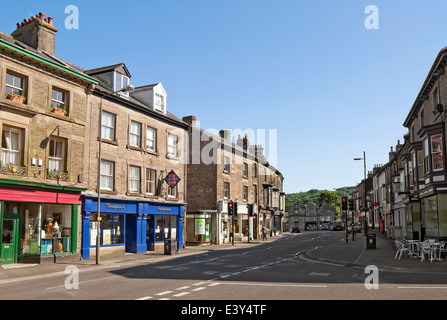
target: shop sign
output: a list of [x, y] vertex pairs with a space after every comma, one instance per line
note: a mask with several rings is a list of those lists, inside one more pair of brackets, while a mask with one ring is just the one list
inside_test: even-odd
[[178, 176], [172, 169], [166, 177], [165, 180], [167, 184], [171, 187], [175, 187], [181, 179]]

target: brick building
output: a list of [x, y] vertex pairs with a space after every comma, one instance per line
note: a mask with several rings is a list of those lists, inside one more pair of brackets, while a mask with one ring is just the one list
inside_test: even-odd
[[[280, 172], [266, 163], [260, 146], [250, 146], [248, 136], [238, 136], [236, 142], [232, 142], [231, 131], [227, 130], [222, 130], [217, 134], [200, 129], [193, 115], [182, 119], [190, 125], [189, 132], [189, 153], [187, 169], [187, 233], [186, 237], [189, 244], [211, 243], [215, 244], [228, 243], [232, 232], [236, 241], [245, 241], [258, 238], [261, 225], [265, 224], [270, 229], [282, 230], [280, 220], [284, 212], [284, 201], [285, 195], [282, 191], [283, 178]], [[237, 204], [237, 214], [233, 216], [228, 215], [228, 202], [233, 202]]]

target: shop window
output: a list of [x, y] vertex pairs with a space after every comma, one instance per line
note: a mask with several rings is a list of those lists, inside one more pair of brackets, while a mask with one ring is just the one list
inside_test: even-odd
[[[102, 215], [102, 221], [100, 239], [100, 245], [120, 245], [124, 244], [124, 215]], [[96, 246], [97, 235], [99, 228], [99, 224], [97, 220], [97, 215], [92, 214], [90, 217], [90, 246]]]
[[124, 215], [103, 215], [102, 224], [102, 238], [101, 236], [102, 245], [120, 244], [124, 244]]
[[[43, 204], [42, 209], [41, 243], [41, 254], [49, 254], [66, 252], [70, 252], [72, 237], [72, 205], [47, 204]], [[26, 209], [25, 211], [25, 218], [26, 216]]]
[[176, 239], [177, 235], [177, 231], [176, 227], [177, 223], [177, 217], [173, 216], [161, 216], [159, 215], [155, 217], [156, 221], [155, 228], [155, 241], [163, 241], [166, 239]]

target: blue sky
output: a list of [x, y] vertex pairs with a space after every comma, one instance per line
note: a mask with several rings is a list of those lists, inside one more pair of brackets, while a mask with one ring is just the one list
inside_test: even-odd
[[[132, 75], [132, 84], [138, 86], [161, 82], [168, 93], [167, 109], [178, 117], [195, 115], [204, 129], [265, 130], [267, 143], [269, 130], [277, 130], [276, 167], [285, 175], [284, 191], [288, 193], [354, 185], [363, 179], [363, 162], [352, 160], [366, 152], [367, 169], [371, 171], [374, 165], [388, 162], [388, 153], [407, 130], [402, 125], [438, 52], [447, 45], [447, 1], [349, 0], [276, 0], [210, 0], [84, 1], [39, 1], [23, 0], [0, 19], [0, 31], [8, 34], [15, 30], [16, 23], [40, 11], [54, 18], [54, 24], [59, 30], [56, 37], [56, 55], [81, 67], [88, 69], [124, 62]], [[379, 30], [367, 30], [364, 25], [367, 5], [375, 5], [379, 11]], [[67, 29], [64, 25], [67, 16], [65, 9], [70, 4], [79, 8], [79, 29]], [[251, 137], [251, 142], [256, 143], [257, 137]]]

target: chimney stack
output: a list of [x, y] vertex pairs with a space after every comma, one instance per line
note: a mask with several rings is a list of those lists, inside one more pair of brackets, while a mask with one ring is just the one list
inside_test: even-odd
[[196, 117], [192, 115], [191, 116], [187, 116], [183, 117], [183, 119], [182, 120], [188, 124], [189, 124], [189, 126], [193, 128], [194, 127], [196, 127]]
[[28, 19], [24, 19], [23, 22], [17, 23], [17, 29], [10, 35], [15, 39], [24, 43], [37, 50], [44, 51], [52, 55], [55, 55], [55, 37], [57, 30], [53, 25], [53, 18], [51, 17], [45, 18], [45, 14], [40, 12], [40, 13]]

